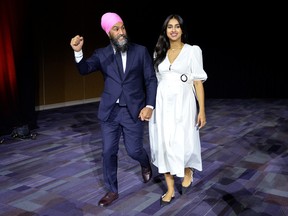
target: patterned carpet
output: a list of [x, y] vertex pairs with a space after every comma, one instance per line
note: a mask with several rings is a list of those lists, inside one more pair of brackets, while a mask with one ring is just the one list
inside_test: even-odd
[[[1, 137], [0, 154], [0, 215], [7, 216], [82, 216], [109, 215], [138, 216], [159, 215], [196, 216], [284, 216], [288, 214], [288, 99], [206, 99], [207, 125], [201, 130], [203, 171], [195, 173], [193, 186], [186, 195], [180, 195], [181, 179], [176, 179], [176, 196], [170, 205], [160, 208], [160, 197], [165, 191], [166, 186], [163, 176], [157, 173], [157, 169], [153, 167], [153, 180], [146, 184], [142, 182], [140, 166], [132, 159], [128, 157], [122, 143], [120, 144], [118, 177], [120, 198], [110, 206], [104, 208], [96, 205], [105, 192], [102, 177], [101, 139], [97, 114], [98, 103], [87, 104], [41, 111], [38, 114], [38, 124], [39, 128], [32, 132], [37, 135], [35, 139], [23, 139], [13, 138], [9, 135]], [[145, 133], [145, 149], [149, 151], [148, 133], [146, 124]]]

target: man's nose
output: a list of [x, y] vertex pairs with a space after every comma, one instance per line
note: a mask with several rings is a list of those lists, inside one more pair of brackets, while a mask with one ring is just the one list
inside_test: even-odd
[[124, 31], [123, 29], [119, 29], [118, 32], [119, 35], [122, 35]]

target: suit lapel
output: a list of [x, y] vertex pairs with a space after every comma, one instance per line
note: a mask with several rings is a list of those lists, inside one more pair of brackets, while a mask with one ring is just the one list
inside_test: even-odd
[[103, 56], [104, 54], [106, 58], [109, 59], [110, 63], [106, 62], [109, 64], [111, 64], [111, 65], [114, 70], [113, 70], [119, 79], [122, 80], [122, 77], [119, 71], [114, 52], [112, 45], [111, 44], [107, 46], [103, 49]]
[[120, 80], [126, 79], [125, 78], [130, 71], [131, 65], [132, 65], [134, 60], [135, 54], [134, 45], [133, 47], [130, 43], [129, 46], [127, 53], [126, 60], [126, 64], [125, 73], [123, 73], [123, 66], [119, 71], [118, 66], [118, 64], [117, 64], [114, 52], [112, 45], [108, 45], [105, 49], [104, 53], [108, 54], [107, 55], [107, 58], [109, 58], [111, 62], [111, 64], [114, 69], [115, 73], [119, 76]]
[[135, 54], [133, 45], [132, 47], [130, 44], [127, 52], [126, 66], [125, 71], [124, 78], [126, 77], [130, 70], [130, 68], [134, 60]]

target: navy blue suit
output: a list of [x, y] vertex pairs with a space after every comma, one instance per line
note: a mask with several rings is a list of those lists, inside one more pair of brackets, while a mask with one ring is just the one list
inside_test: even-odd
[[[103, 142], [103, 174], [106, 187], [110, 191], [118, 193], [117, 172], [118, 162], [117, 155], [119, 148], [119, 141], [122, 133], [125, 147], [129, 156], [138, 161], [142, 167], [146, 167], [150, 166], [149, 156], [143, 147], [143, 138], [144, 122], [138, 118], [141, 109], [148, 105], [155, 107], [157, 80], [151, 57], [146, 47], [130, 42], [127, 53], [127, 60], [125, 74], [122, 75], [116, 62], [114, 53], [111, 43], [107, 47], [96, 49], [89, 59], [82, 59], [77, 65], [79, 72], [83, 75], [98, 71], [102, 72], [104, 79], [104, 87], [99, 106], [98, 117], [101, 121], [101, 127]], [[115, 103], [123, 92], [127, 107], [120, 107]]]

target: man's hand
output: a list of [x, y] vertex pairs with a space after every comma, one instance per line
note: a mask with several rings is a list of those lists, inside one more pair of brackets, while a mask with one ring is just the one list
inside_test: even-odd
[[84, 38], [82, 36], [76, 35], [76, 36], [72, 38], [70, 44], [72, 48], [75, 52], [78, 52], [82, 50], [82, 47], [84, 43]]
[[149, 119], [150, 119], [152, 115], [153, 109], [152, 109], [148, 107], [144, 107], [140, 112], [139, 116], [138, 116], [141, 120], [142, 121], [149, 121]]

